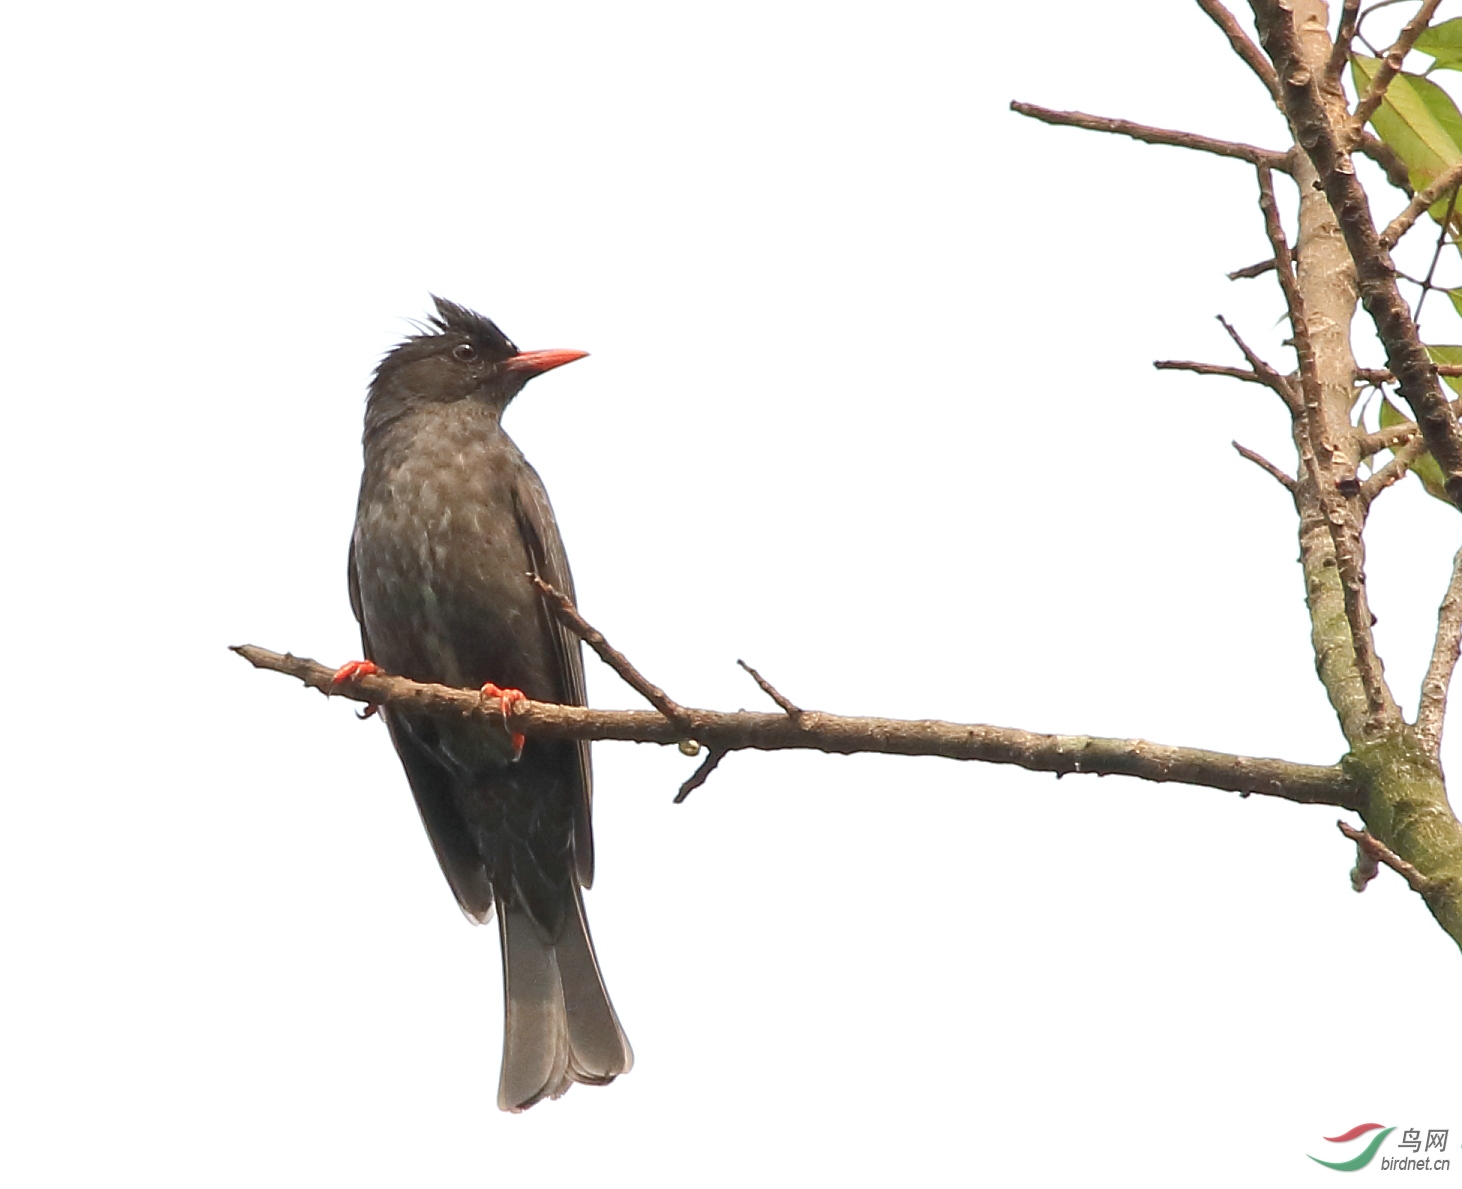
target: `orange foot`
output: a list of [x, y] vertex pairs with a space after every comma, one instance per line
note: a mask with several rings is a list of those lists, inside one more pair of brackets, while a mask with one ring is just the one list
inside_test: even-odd
[[[374, 662], [367, 660], [359, 660], [346, 663], [339, 668], [332, 677], [332, 686], [337, 686], [348, 681], [354, 681], [361, 677], [372, 675], [380, 672], [379, 668]], [[379, 707], [374, 704], [367, 704], [366, 708], [356, 716], [361, 719], [366, 719], [377, 713]]]
[[380, 673], [379, 667], [374, 662], [367, 660], [357, 660], [342, 665], [334, 674], [332, 678], [332, 685], [337, 685], [363, 677]]
[[512, 688], [501, 688], [489, 681], [481, 687], [480, 693], [485, 697], [498, 698], [505, 728], [509, 733], [514, 751], [514, 762], [520, 758], [525, 742], [525, 737], [522, 733], [514, 731], [510, 725], [509, 718], [512, 707], [528, 701], [526, 695], [520, 690]]

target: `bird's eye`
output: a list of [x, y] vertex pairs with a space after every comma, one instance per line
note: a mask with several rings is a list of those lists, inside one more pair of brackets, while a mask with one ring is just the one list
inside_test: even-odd
[[471, 343], [460, 343], [452, 349], [452, 355], [460, 361], [467, 362], [474, 361], [478, 355], [476, 348]]

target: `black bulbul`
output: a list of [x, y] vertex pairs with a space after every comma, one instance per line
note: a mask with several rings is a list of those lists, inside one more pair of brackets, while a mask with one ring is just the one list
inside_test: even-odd
[[[365, 417], [363, 474], [349, 562], [350, 595], [368, 662], [344, 667], [338, 679], [375, 668], [412, 679], [573, 706], [586, 704], [579, 640], [553, 618], [531, 575], [572, 596], [572, 578], [552, 509], [540, 478], [501, 427], [502, 412], [532, 377], [584, 356], [580, 351], [519, 351], [492, 321], [453, 303], [435, 298], [437, 317], [383, 357], [370, 386]], [[466, 916], [482, 924], [496, 909], [502, 948], [506, 1021], [498, 1106], [514, 1112], [565, 1092], [573, 1082], [603, 1085], [631, 1068], [632, 1053], [604, 987], [589, 935], [580, 888], [591, 886], [594, 862], [590, 817], [591, 773], [587, 742], [530, 740], [477, 723], [440, 719], [387, 706], [381, 709], [439, 863]]]

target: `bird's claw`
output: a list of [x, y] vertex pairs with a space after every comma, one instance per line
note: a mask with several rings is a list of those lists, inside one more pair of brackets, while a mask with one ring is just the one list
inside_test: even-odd
[[483, 697], [494, 698], [499, 700], [504, 727], [509, 734], [513, 748], [513, 758], [515, 762], [520, 758], [525, 742], [525, 736], [521, 733], [513, 730], [510, 724], [510, 715], [512, 707], [528, 701], [526, 695], [520, 690], [512, 688], [502, 688], [491, 682], [482, 685], [480, 692]]
[[339, 685], [347, 681], [353, 681], [365, 676], [373, 675], [379, 673], [380, 669], [374, 662], [367, 660], [358, 660], [346, 663], [336, 670], [331, 680], [332, 685]]
[[[338, 686], [346, 682], [381, 672], [379, 668], [374, 662], [367, 660], [358, 660], [346, 663], [336, 670], [331, 680], [332, 686]], [[358, 718], [364, 720], [376, 714], [379, 708], [375, 703], [368, 703], [363, 711], [357, 713]]]

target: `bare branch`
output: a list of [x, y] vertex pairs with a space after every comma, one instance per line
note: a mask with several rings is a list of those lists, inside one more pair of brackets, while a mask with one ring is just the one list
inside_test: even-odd
[[1422, 683], [1415, 732], [1420, 742], [1435, 755], [1439, 753], [1449, 687], [1462, 645], [1462, 549], [1455, 556], [1452, 577], [1439, 610], [1437, 631], [1430, 663]]
[[1462, 159], [1446, 169], [1430, 186], [1413, 197], [1408, 205], [1386, 228], [1379, 238], [1380, 246], [1388, 251], [1394, 247], [1420, 216], [1439, 200], [1462, 184]]
[[1010, 110], [1049, 124], [1070, 126], [1127, 136], [1144, 142], [1186, 148], [1241, 160], [1283, 172], [1288, 170], [1288, 154], [1240, 143], [1220, 140], [1196, 134], [1148, 126], [1123, 119], [1097, 116], [1079, 112], [1053, 110], [1018, 101], [1011, 101]]
[[1366, 591], [1359, 515], [1343, 500], [1333, 469], [1335, 446], [1328, 438], [1321, 385], [1310, 336], [1304, 298], [1298, 286], [1278, 212], [1270, 171], [1258, 168], [1261, 210], [1275, 257], [1278, 278], [1284, 294], [1300, 366], [1303, 433], [1297, 434], [1302, 466], [1310, 472], [1333, 545], [1353, 650], [1355, 669], [1366, 697], [1368, 725], [1378, 728], [1398, 723], [1401, 717], [1384, 679], [1382, 664], [1376, 651]]
[[1276, 264], [1272, 257], [1267, 260], [1226, 273], [1227, 278], [1231, 281], [1241, 279], [1254, 279], [1274, 269]]
[[1379, 107], [1392, 80], [1401, 69], [1404, 60], [1419, 36], [1427, 27], [1441, 0], [1425, 0], [1414, 17], [1404, 26], [1393, 45], [1386, 51], [1366, 93], [1359, 102], [1352, 117], [1352, 131], [1358, 133]]
[[773, 701], [790, 717], [799, 721], [804, 712], [782, 694], [773, 686], [754, 668], [738, 658], [737, 664], [749, 674], [761, 689]]
[[[1344, 0], [1336, 35], [1326, 70], [1328, 79], [1337, 86], [1342, 78], [1344, 69], [1357, 28], [1357, 17], [1361, 0]], [[1282, 108], [1282, 96], [1280, 102]]]
[[1153, 361], [1155, 370], [1165, 370], [1186, 371], [1201, 375], [1221, 376], [1236, 379], [1269, 387], [1271, 386], [1265, 379], [1252, 370], [1223, 365], [1209, 364], [1192, 361], [1170, 360]]
[[1412, 428], [1414, 436], [1407, 440], [1406, 444], [1393, 447], [1393, 457], [1364, 481], [1360, 486], [1359, 493], [1364, 503], [1369, 506], [1382, 491], [1402, 479], [1425, 451], [1425, 442]]
[[683, 803], [694, 790], [702, 786], [728, 753], [726, 749], [709, 749], [705, 758], [692, 775], [683, 782], [673, 800], [675, 804]]
[[1368, 131], [1363, 131], [1354, 146], [1355, 150], [1370, 158], [1382, 169], [1389, 183], [1409, 196], [1413, 194], [1408, 168], [1395, 150]]
[[[1424, 897], [1433, 891], [1433, 883], [1414, 866], [1401, 858], [1368, 832], [1355, 829], [1343, 821], [1337, 821], [1341, 833], [1356, 843], [1359, 852], [1372, 863], [1384, 864], [1403, 877], [1411, 889]], [[1371, 876], [1363, 869], [1352, 873], [1352, 883], [1356, 891], [1362, 891]]]
[[[1445, 213], [1438, 231], [1431, 259], [1425, 277], [1420, 281], [1421, 293], [1411, 315], [1419, 330], [1419, 319], [1426, 299], [1437, 287], [1433, 283], [1442, 254], [1449, 237], [1457, 207], [1458, 192], [1455, 188], [1449, 196]], [[1406, 275], [1397, 270], [1395, 275], [1404, 277]], [[1414, 283], [1419, 283], [1408, 277]]]
[[1329, 444], [1323, 441], [1323, 421], [1319, 416], [1320, 386], [1304, 308], [1304, 301], [1295, 276], [1292, 256], [1281, 224], [1275, 199], [1271, 172], [1262, 166], [1257, 171], [1260, 193], [1260, 205], [1267, 233], [1273, 249], [1277, 277], [1286, 302], [1292, 333], [1292, 339], [1299, 362], [1301, 402], [1300, 408], [1309, 422], [1313, 437], [1317, 430], [1322, 434], [1316, 445], [1328, 465]]
[[1232, 13], [1216, 0], [1197, 0], [1198, 5], [1226, 35], [1235, 53], [1248, 65], [1264, 84], [1282, 111], [1282, 96], [1277, 76], [1272, 65], [1247, 34]]
[[1356, 266], [1360, 297], [1386, 350], [1388, 366], [1399, 382], [1398, 393], [1408, 402], [1430, 450], [1442, 470], [1449, 499], [1462, 508], [1462, 432], [1453, 408], [1438, 386], [1436, 370], [1420, 340], [1410, 310], [1397, 288], [1392, 262], [1375, 229], [1367, 197], [1327, 111], [1314, 76], [1299, 57], [1292, 14], [1273, 0], [1251, 0], [1265, 46], [1281, 79], [1286, 108], [1298, 139], [1313, 163]]
[[1379, 866], [1375, 859], [1363, 845], [1357, 842], [1356, 851], [1356, 863], [1349, 873], [1353, 890], [1358, 893], [1362, 893], [1370, 883], [1379, 873]]
[[[1352, 776], [1340, 765], [1320, 766], [1151, 743], [1144, 740], [1041, 734], [1019, 729], [937, 721], [841, 716], [806, 710], [797, 721], [784, 713], [726, 712], [684, 708], [692, 737], [714, 750], [816, 750], [834, 754], [871, 753], [930, 756], [1010, 764], [1036, 771], [1130, 776], [1154, 782], [1175, 782], [1315, 804], [1325, 804], [1360, 812], [1362, 796]], [[311, 660], [243, 644], [232, 649], [256, 667], [290, 675], [322, 693], [374, 704], [405, 705], [438, 716], [459, 717], [501, 728], [500, 704], [474, 690], [462, 690], [376, 673], [339, 686], [332, 684], [335, 670]], [[659, 711], [604, 710], [527, 701], [515, 704], [512, 725], [530, 738], [609, 740], [679, 744], [686, 734]]]
[[[1376, 385], [1385, 384], [1394, 384], [1396, 380], [1392, 372], [1386, 369], [1370, 369], [1358, 368], [1355, 374], [1357, 380]], [[1449, 365], [1435, 364], [1434, 368], [1437, 375], [1443, 377], [1451, 377], [1462, 376], [1462, 365]]]
[[1302, 409], [1290, 381], [1255, 353], [1226, 319], [1220, 315], [1217, 319], [1243, 354], [1257, 378], [1277, 393], [1293, 415], [1298, 415]]
[[625, 656], [612, 646], [602, 634], [583, 619], [570, 599], [536, 574], [530, 574], [531, 581], [548, 599], [556, 617], [585, 643], [628, 684], [639, 693], [673, 724], [683, 728], [687, 725], [687, 712], [661, 689], [646, 679]]
[[1414, 422], [1407, 421], [1379, 430], [1372, 434], [1357, 434], [1356, 441], [1359, 457], [1363, 459], [1371, 456], [1382, 450], [1392, 449], [1404, 445], [1420, 434]]
[[1288, 491], [1293, 494], [1295, 490], [1295, 480], [1277, 466], [1257, 453], [1235, 441], [1230, 443], [1240, 455], [1250, 461], [1269, 474]]

